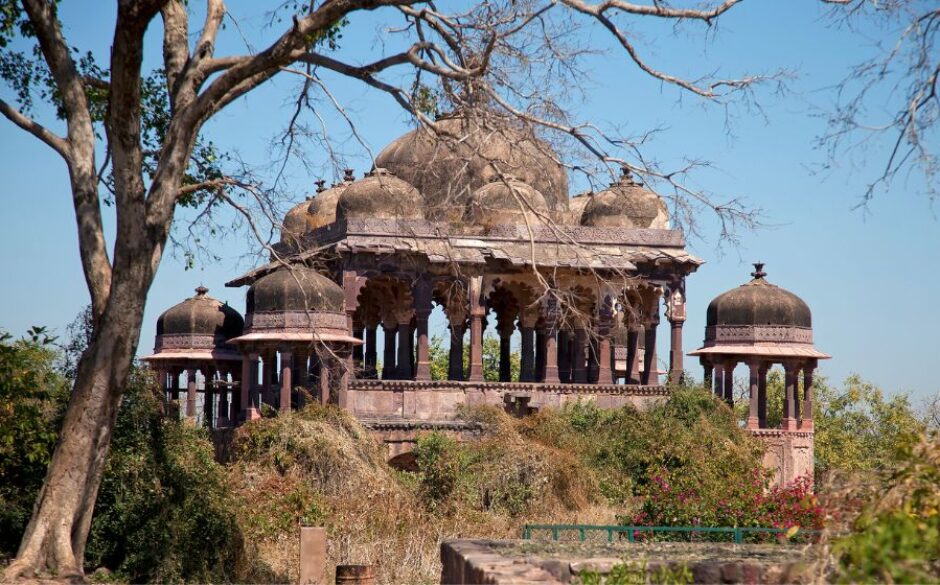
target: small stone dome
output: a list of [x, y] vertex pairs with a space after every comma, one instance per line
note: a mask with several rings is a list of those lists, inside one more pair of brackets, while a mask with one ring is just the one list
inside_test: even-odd
[[336, 220], [356, 218], [411, 219], [424, 219], [424, 200], [421, 194], [414, 186], [392, 174], [383, 168], [376, 168], [364, 178], [350, 184], [338, 198], [336, 210]]
[[310, 203], [309, 198], [292, 207], [286, 214], [282, 222], [280, 237], [281, 242], [296, 244], [307, 230], [307, 214]]
[[506, 176], [505, 180], [495, 176], [490, 182], [474, 192], [468, 201], [465, 215], [468, 220], [478, 225], [489, 227], [502, 224], [526, 224], [526, 218], [531, 225], [539, 221], [538, 213], [546, 213], [550, 211], [544, 196], [533, 187], [511, 176]]
[[157, 320], [157, 335], [215, 335], [223, 340], [236, 337], [242, 333], [244, 322], [242, 317], [237, 310], [207, 295], [208, 289], [201, 286], [196, 288], [196, 295], [172, 307], [160, 315]]
[[805, 328], [809, 329], [812, 325], [811, 312], [807, 304], [799, 297], [791, 292], [770, 283], [765, 278], [766, 274], [763, 270], [763, 264], [756, 263], [752, 281], [717, 296], [708, 306], [706, 318], [706, 327], [725, 326], [776, 326]]
[[256, 281], [249, 289], [247, 295], [247, 310], [249, 314], [263, 312], [290, 312], [294, 311], [313, 312], [342, 312], [344, 308], [344, 293], [341, 287], [312, 268], [300, 265], [296, 265], [275, 270]]
[[337, 203], [346, 188], [354, 182], [353, 169], [345, 169], [345, 174], [343, 180], [328, 189], [318, 189], [317, 193], [309, 203], [306, 218], [306, 229], [310, 231], [336, 222]]
[[514, 127], [508, 119], [481, 115], [472, 117], [457, 113], [436, 120], [439, 134], [423, 127], [405, 134], [388, 145], [376, 158], [376, 166], [386, 168], [418, 188], [427, 201], [427, 215], [429, 219], [459, 219], [460, 212], [474, 192], [500, 173], [511, 173], [541, 193], [552, 210], [566, 210], [568, 202], [568, 182], [565, 170], [551, 146], [520, 127]]
[[609, 188], [592, 196], [584, 207], [580, 223], [585, 226], [602, 227], [668, 229], [668, 211], [664, 201], [657, 195], [634, 180], [629, 170], [624, 167], [622, 178], [617, 182], [611, 184]]

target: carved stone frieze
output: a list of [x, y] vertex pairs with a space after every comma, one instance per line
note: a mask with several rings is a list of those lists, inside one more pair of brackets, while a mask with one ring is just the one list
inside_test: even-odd
[[209, 349], [227, 347], [225, 341], [224, 337], [205, 334], [165, 334], [156, 336], [155, 347], [157, 351], [163, 350], [184, 349]]
[[291, 331], [289, 330], [306, 331], [313, 329], [335, 329], [346, 331], [347, 327], [347, 317], [345, 313], [338, 312], [273, 311], [271, 312], [260, 312], [248, 313], [246, 317], [246, 332], [256, 332], [265, 330]]
[[812, 329], [808, 328], [785, 326], [733, 326], [724, 325], [706, 327], [705, 343], [738, 344], [765, 343], [788, 343], [813, 345]]

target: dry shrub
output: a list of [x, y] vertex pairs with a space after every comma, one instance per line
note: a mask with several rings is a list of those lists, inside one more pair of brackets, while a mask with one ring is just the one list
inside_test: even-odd
[[440, 575], [439, 547], [442, 539], [457, 537], [517, 538], [525, 522], [608, 522], [614, 512], [601, 504], [593, 474], [568, 452], [527, 441], [519, 432], [519, 422], [496, 410], [476, 411], [469, 417], [487, 423], [488, 432], [480, 442], [456, 445], [461, 462], [458, 492], [443, 506], [430, 506], [416, 474], [396, 471], [387, 465], [384, 448], [349, 415], [336, 408], [313, 405], [291, 416], [260, 420], [244, 426], [236, 436], [235, 459], [229, 469], [247, 549], [246, 557], [238, 568], [238, 580], [258, 582], [293, 581], [298, 577], [298, 525], [323, 525], [328, 530], [328, 566], [340, 563], [366, 563], [375, 565], [379, 582], [437, 582]]

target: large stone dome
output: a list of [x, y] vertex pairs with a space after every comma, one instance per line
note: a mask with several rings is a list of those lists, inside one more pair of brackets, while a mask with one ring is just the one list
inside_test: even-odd
[[170, 335], [210, 335], [215, 337], [218, 343], [242, 334], [244, 320], [237, 310], [207, 295], [208, 289], [201, 286], [196, 289], [196, 295], [170, 308], [157, 318], [157, 336]]
[[762, 265], [758, 264], [750, 282], [723, 293], [711, 301], [707, 310], [706, 327], [723, 326], [747, 326], [812, 328], [811, 312], [807, 304], [799, 297], [793, 293], [768, 282], [762, 269]]
[[534, 225], [539, 221], [539, 213], [545, 214], [550, 210], [543, 195], [529, 185], [513, 177], [500, 178], [495, 176], [490, 182], [474, 192], [468, 201], [465, 216], [472, 223], [486, 227], [504, 224], [524, 224], [528, 223]]
[[451, 115], [437, 120], [440, 134], [424, 127], [405, 134], [388, 145], [376, 158], [376, 166], [385, 168], [415, 186], [426, 198], [428, 219], [457, 219], [472, 194], [500, 173], [513, 175], [542, 194], [551, 210], [566, 210], [568, 202], [568, 184], [566, 172], [549, 145], [504, 119]]
[[344, 308], [344, 294], [342, 288], [312, 268], [296, 265], [275, 270], [256, 281], [249, 289], [247, 295], [247, 313], [252, 314], [267, 312], [342, 312]]
[[605, 227], [668, 229], [668, 211], [664, 201], [657, 195], [633, 179], [628, 169], [625, 168], [619, 181], [612, 183], [609, 188], [589, 197], [581, 216], [581, 224], [586, 226]]
[[376, 168], [365, 177], [347, 186], [337, 200], [336, 215], [337, 220], [361, 218], [362, 219], [423, 219], [425, 215], [424, 198], [416, 188], [383, 168]]

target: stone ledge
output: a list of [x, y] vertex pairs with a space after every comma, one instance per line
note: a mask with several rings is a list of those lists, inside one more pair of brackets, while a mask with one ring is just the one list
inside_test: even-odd
[[590, 394], [608, 394], [630, 396], [667, 396], [669, 392], [666, 386], [660, 385], [643, 386], [639, 385], [597, 384], [555, 384], [520, 382], [476, 382], [441, 380], [429, 381], [356, 379], [349, 381], [349, 390], [366, 391], [410, 390], [414, 391], [469, 390], [497, 391], [521, 393]]
[[538, 541], [532, 540], [482, 540], [446, 540], [441, 545], [442, 572], [441, 583], [454, 584], [506, 584], [529, 583], [561, 584], [574, 582], [584, 570], [606, 575], [616, 565], [626, 562], [645, 568], [648, 574], [666, 568], [675, 570], [684, 566], [689, 570], [695, 583], [809, 583], [815, 580], [821, 562], [808, 548], [798, 546], [718, 543], [649, 543], [621, 544]]

